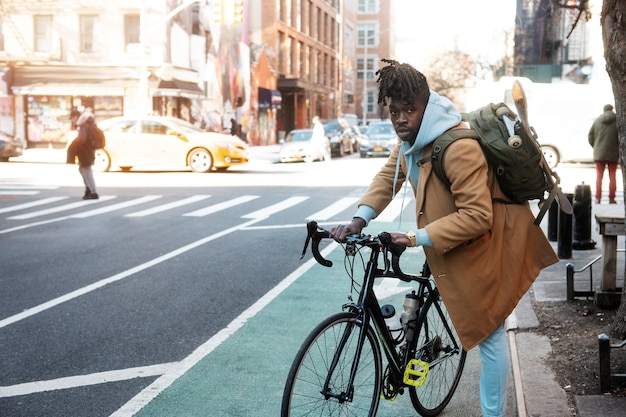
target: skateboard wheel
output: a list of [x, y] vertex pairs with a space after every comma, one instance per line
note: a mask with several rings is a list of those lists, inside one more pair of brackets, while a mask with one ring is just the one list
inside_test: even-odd
[[522, 141], [520, 137], [517, 135], [512, 135], [508, 140], [508, 144], [510, 147], [515, 149], [520, 147], [522, 145]]

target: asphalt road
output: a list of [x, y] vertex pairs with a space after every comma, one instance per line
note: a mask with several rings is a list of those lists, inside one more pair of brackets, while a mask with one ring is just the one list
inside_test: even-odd
[[[348, 157], [326, 163], [273, 165], [273, 153], [261, 154], [250, 165], [221, 173], [201, 174], [153, 171], [96, 173], [100, 201], [81, 201], [83, 188], [75, 166], [62, 165], [54, 154], [32, 163], [25, 158], [0, 166], [0, 364], [0, 415], [13, 416], [277, 416], [286, 372], [303, 338], [319, 320], [340, 309], [349, 289], [341, 266], [330, 271], [299, 257], [305, 237], [304, 223], [310, 218], [333, 225], [350, 219], [356, 202], [383, 160]], [[370, 230], [408, 230], [415, 223], [411, 198], [401, 194]], [[462, 410], [465, 416], [478, 415], [475, 353], [471, 351], [465, 376], [449, 411]], [[414, 415], [407, 397], [381, 407], [380, 416]], [[390, 289], [390, 300], [399, 306], [406, 288]], [[576, 176], [589, 176], [590, 167], [575, 167]]]

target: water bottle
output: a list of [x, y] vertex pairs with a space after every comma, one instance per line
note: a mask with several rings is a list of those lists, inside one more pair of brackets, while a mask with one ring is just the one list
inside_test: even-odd
[[415, 331], [417, 319], [417, 315], [419, 308], [419, 298], [414, 291], [405, 295], [405, 299], [403, 305], [403, 312], [401, 313], [400, 320], [403, 332], [405, 336], [405, 340], [409, 343], [412, 339]]
[[401, 344], [404, 340], [404, 332], [398, 316], [394, 313], [396, 313], [395, 309], [392, 305], [388, 304], [381, 307], [381, 312], [385, 321], [387, 327], [389, 331], [394, 344]]

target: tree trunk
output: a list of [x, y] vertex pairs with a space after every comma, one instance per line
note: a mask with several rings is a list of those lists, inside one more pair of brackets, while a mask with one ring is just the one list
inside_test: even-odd
[[[607, 72], [611, 81], [614, 96], [618, 130], [620, 157], [620, 163], [622, 170], [622, 179], [626, 190], [626, 171], [625, 167], [626, 155], [626, 0], [604, 0], [601, 17], [602, 32]], [[620, 307], [615, 317], [610, 336], [619, 340], [626, 340], [626, 285], [623, 285]], [[626, 214], [626, 198], [624, 198], [625, 208]]]

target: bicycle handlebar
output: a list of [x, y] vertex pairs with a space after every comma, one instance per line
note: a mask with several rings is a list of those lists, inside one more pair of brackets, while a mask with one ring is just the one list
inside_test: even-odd
[[[314, 259], [320, 264], [327, 267], [331, 267], [333, 263], [322, 256], [319, 250], [319, 243], [324, 239], [333, 239], [338, 242], [353, 245], [366, 246], [380, 253], [382, 249], [385, 267], [382, 271], [382, 275], [395, 277], [407, 282], [418, 279], [419, 277], [404, 273], [400, 268], [399, 261], [402, 254], [406, 249], [406, 245], [402, 244], [397, 244], [392, 241], [391, 235], [387, 232], [382, 232], [376, 236], [371, 235], [359, 234], [348, 235], [345, 241], [341, 242], [336, 239], [330, 232], [318, 226], [317, 222], [311, 221], [307, 223], [307, 236], [300, 259], [302, 259], [306, 253], [309, 243], [312, 242], [311, 248]], [[391, 260], [388, 259], [391, 254]]]

